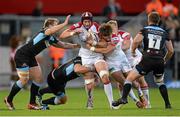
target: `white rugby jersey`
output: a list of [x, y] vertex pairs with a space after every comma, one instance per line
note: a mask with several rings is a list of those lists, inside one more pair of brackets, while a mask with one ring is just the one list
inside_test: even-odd
[[126, 56], [121, 48], [121, 42], [120, 37], [115, 34], [112, 34], [111, 43], [114, 47], [115, 45], [115, 49], [113, 51], [106, 54], [104, 54], [106, 60], [109, 61], [114, 60], [118, 60], [118, 61], [125, 58], [126, 60]]
[[85, 44], [86, 42], [87, 37], [89, 34], [87, 33], [91, 33], [93, 37], [94, 41], [95, 41], [99, 42], [99, 38], [97, 34], [98, 32], [99, 25], [95, 22], [94, 21], [89, 29], [88, 31], [84, 26], [83, 26], [81, 22], [79, 22], [75, 24], [70, 27], [70, 30], [74, 30], [78, 29], [82, 30], [82, 33], [79, 34], [79, 39], [80, 39], [82, 44], [81, 45], [81, 47], [79, 51], [79, 56], [83, 57], [84, 58], [96, 58], [98, 56], [99, 58], [99, 56], [103, 57], [104, 56], [100, 53], [97, 53], [92, 51], [85, 48], [83, 47], [86, 45], [82, 45]]
[[[124, 51], [125, 54], [129, 62], [133, 61], [134, 57], [132, 56], [131, 51], [133, 40], [130, 34], [130, 33], [120, 30], [118, 32], [118, 36], [122, 37], [120, 38], [121, 40], [121, 46], [123, 43], [122, 42], [125, 40], [130, 40], [131, 41], [130, 48], [128, 50]], [[142, 57], [142, 53], [137, 49], [135, 51], [137, 56], [135, 57], [140, 58]]]

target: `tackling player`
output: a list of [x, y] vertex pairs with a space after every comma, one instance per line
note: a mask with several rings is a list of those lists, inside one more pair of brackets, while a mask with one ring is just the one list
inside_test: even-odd
[[65, 21], [61, 24], [57, 24], [59, 23], [58, 19], [54, 18], [49, 18], [45, 20], [44, 25], [42, 31], [41, 31], [28, 42], [24, 45], [17, 49], [15, 56], [15, 60], [17, 72], [19, 77], [19, 79], [13, 86], [8, 96], [6, 97], [5, 97], [4, 101], [7, 106], [9, 110], [14, 110], [13, 100], [16, 95], [23, 87], [28, 81], [30, 77], [29, 78], [30, 74], [32, 79], [33, 80], [30, 91], [30, 101], [28, 105], [28, 109], [34, 109], [34, 110], [38, 109], [37, 105], [35, 102], [35, 98], [41, 85], [43, 79], [42, 76], [42, 72], [40, 67], [38, 63], [35, 58], [37, 54], [38, 54], [46, 48], [50, 46], [51, 45], [58, 47], [65, 48], [73, 48], [80, 47], [76, 44], [65, 43], [57, 40], [56, 37], [53, 36], [53, 34], [57, 32], [69, 23], [68, 22], [70, 16], [71, 15], [67, 16]]
[[[40, 90], [38, 96], [39, 102], [42, 107], [39, 109], [45, 110], [49, 109], [48, 105], [56, 105], [65, 104], [67, 100], [67, 95], [66, 97], [65, 91], [66, 83], [69, 81], [77, 78], [81, 76], [79, 75], [82, 74], [89, 72], [92, 72], [94, 74], [96, 74], [89, 69], [90, 68], [80, 65], [82, 64], [81, 57], [77, 57], [73, 59], [62, 65], [57, 68], [56, 68], [50, 72], [47, 79], [48, 87], [44, 88]], [[56, 96], [54, 97], [52, 97], [45, 100], [42, 100], [42, 95], [46, 94], [44, 93], [52, 93]]]

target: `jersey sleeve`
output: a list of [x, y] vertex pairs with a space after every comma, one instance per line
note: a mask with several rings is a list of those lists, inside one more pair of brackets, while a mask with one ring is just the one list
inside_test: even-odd
[[51, 36], [49, 40], [49, 44], [51, 45], [57, 43], [58, 41], [58, 39], [53, 36]]
[[131, 36], [130, 33], [127, 32], [122, 35], [123, 40], [130, 40]]
[[118, 36], [114, 34], [113, 33], [111, 40], [111, 45], [116, 46], [119, 42], [120, 41]]
[[82, 23], [81, 22], [77, 22], [79, 23], [76, 23], [69, 27], [70, 30], [74, 30], [81, 27]]
[[82, 61], [80, 56], [77, 56], [77, 57], [73, 59], [73, 63], [76, 64], [81, 64], [82, 66]]

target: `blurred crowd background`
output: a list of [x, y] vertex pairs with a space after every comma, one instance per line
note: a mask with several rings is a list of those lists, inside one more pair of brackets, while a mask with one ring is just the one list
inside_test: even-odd
[[[0, 89], [9, 88], [13, 82], [17, 80], [17, 75], [13, 59], [17, 47], [25, 43], [35, 35], [39, 30], [40, 32], [44, 20], [49, 17], [54, 17], [59, 18], [60, 22], [64, 21], [66, 15], [70, 14], [72, 15], [69, 22], [69, 25], [80, 21], [80, 17], [82, 12], [88, 11], [92, 13], [94, 17], [93, 20], [101, 24], [101, 23], [106, 22], [111, 19], [114, 19], [118, 21], [119, 28], [128, 31], [134, 36], [143, 26], [147, 25], [146, 21], [148, 12], [157, 11], [161, 16], [161, 26], [169, 32], [169, 37], [173, 42], [175, 50], [175, 53], [172, 59], [167, 63], [165, 73], [165, 81], [168, 87], [176, 88], [180, 88], [180, 34], [180, 0], [1, 0], [0, 3]], [[56, 67], [74, 56], [78, 54], [78, 49], [74, 50], [69, 50], [59, 49], [52, 47], [42, 52], [37, 58], [41, 65], [45, 78], [51, 69]], [[69, 84], [69, 86], [83, 86], [83, 79], [78, 79]], [[153, 84], [153, 79], [151, 73], [145, 77], [151, 87], [155, 87], [155, 84]], [[62, 41], [68, 41], [74, 43], [79, 43], [78, 37], [67, 39]], [[65, 29], [69, 27], [63, 28]]]

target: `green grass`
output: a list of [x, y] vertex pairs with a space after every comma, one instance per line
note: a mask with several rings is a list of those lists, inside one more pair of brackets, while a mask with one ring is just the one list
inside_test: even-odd
[[[3, 102], [4, 97], [8, 94], [8, 91], [0, 91], [0, 100], [1, 98], [0, 105], [0, 116], [7, 116], [5, 115], [14, 116], [65, 116], [79, 116], [77, 115], [84, 116], [127, 116], [125, 115], [132, 116], [139, 116], [137, 115], [146, 116], [161, 116], [159, 115], [168, 116], [180, 116], [180, 94], [179, 89], [169, 89], [169, 94], [173, 109], [165, 109], [164, 107], [164, 103], [159, 93], [158, 89], [151, 89], [150, 91], [150, 95], [152, 108], [150, 109], [138, 109], [135, 105], [130, 99], [129, 103], [118, 110], [112, 110], [110, 109], [106, 98], [104, 92], [102, 88], [99, 88], [95, 89], [94, 94], [94, 109], [92, 110], [88, 110], [85, 108], [86, 102], [86, 94], [84, 89], [83, 88], [81, 89], [67, 89], [66, 93], [68, 96], [68, 100], [66, 104], [65, 105], [51, 106], [50, 107], [51, 110], [47, 110], [45, 111], [41, 110], [37, 110], [37, 111], [33, 110], [31, 111], [26, 108], [29, 98], [29, 91], [22, 91], [15, 97], [14, 102], [16, 109], [15, 111], [10, 111], [8, 110]], [[117, 99], [118, 97], [118, 91], [114, 89], [114, 98]], [[52, 95], [46, 95], [46, 98], [50, 96]]]

